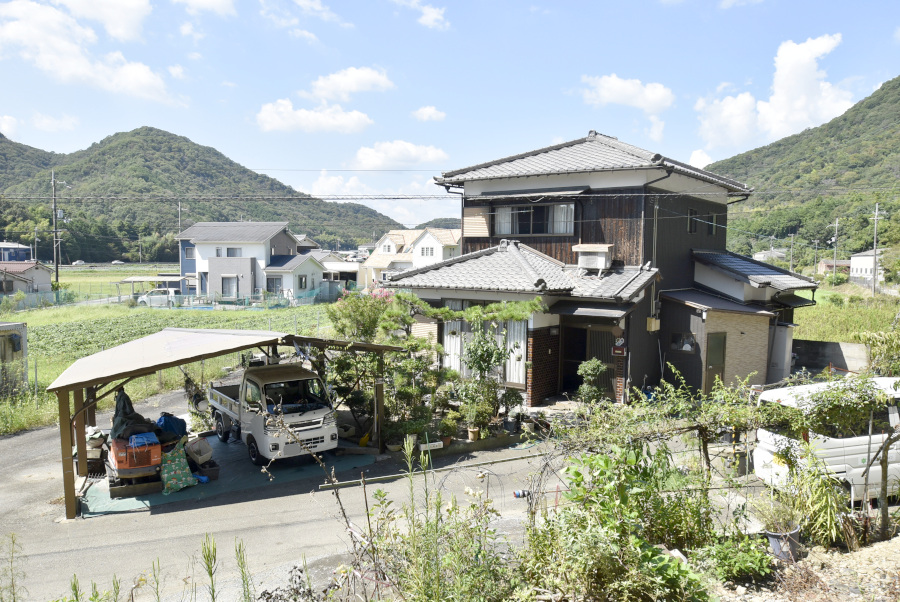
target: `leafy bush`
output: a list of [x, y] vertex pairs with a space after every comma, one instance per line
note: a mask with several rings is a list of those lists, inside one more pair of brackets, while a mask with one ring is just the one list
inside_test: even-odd
[[768, 577], [772, 571], [772, 557], [768, 552], [764, 544], [741, 535], [704, 547], [695, 551], [691, 558], [694, 563], [709, 570], [720, 581], [744, 582]]
[[585, 402], [597, 402], [604, 398], [603, 392], [600, 386], [600, 378], [606, 372], [607, 366], [598, 358], [592, 358], [581, 363], [578, 368], [577, 373], [583, 378], [583, 382], [578, 389], [576, 395], [579, 400]]
[[836, 274], [830, 274], [825, 277], [825, 281], [828, 285], [833, 286], [838, 286], [844, 284], [848, 282], [848, 276], [843, 273], [838, 273]]

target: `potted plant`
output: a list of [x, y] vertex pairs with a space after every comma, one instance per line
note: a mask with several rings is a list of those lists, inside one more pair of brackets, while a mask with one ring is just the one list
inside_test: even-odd
[[518, 419], [520, 412], [513, 410], [522, 405], [522, 396], [518, 390], [507, 388], [500, 398], [500, 405], [503, 409], [505, 414], [504, 423], [504, 429], [511, 434], [515, 434], [519, 431], [520, 423]]
[[394, 422], [386, 422], [381, 430], [381, 434], [384, 440], [386, 449], [389, 451], [394, 452], [400, 451], [402, 447], [403, 432], [400, 423]]
[[[441, 420], [438, 426], [438, 431], [444, 447], [449, 447], [453, 437], [455, 436], [458, 430], [458, 419], [449, 414]], [[456, 412], [451, 412], [451, 414], [456, 414]]]
[[751, 503], [754, 515], [763, 523], [774, 556], [782, 561], [793, 562], [799, 557], [799, 539], [800, 525], [803, 515], [796, 496], [774, 492], [770, 495], [759, 497]]
[[427, 425], [427, 421], [423, 419], [410, 419], [400, 423], [403, 433], [407, 439], [411, 440], [413, 445], [417, 444], [419, 435], [422, 433]]
[[477, 441], [481, 436], [481, 431], [487, 427], [490, 422], [493, 415], [493, 408], [488, 402], [474, 400], [464, 404], [463, 409], [468, 429], [469, 441]]

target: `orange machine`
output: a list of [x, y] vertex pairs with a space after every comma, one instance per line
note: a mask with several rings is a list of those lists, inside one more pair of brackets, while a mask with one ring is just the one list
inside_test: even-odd
[[159, 443], [143, 445], [136, 447], [129, 446], [127, 441], [123, 439], [115, 439], [111, 441], [108, 457], [109, 464], [118, 479], [129, 479], [159, 475], [161, 467], [161, 447]]

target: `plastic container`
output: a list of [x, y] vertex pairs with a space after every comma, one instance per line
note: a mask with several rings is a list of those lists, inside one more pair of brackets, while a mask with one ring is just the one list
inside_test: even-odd
[[202, 465], [210, 460], [213, 454], [212, 448], [206, 438], [199, 438], [188, 442], [185, 448], [186, 454], [198, 465]]
[[201, 464], [197, 472], [202, 476], [207, 477], [211, 481], [217, 480], [219, 476], [220, 467], [215, 460], [210, 460], [202, 465]]

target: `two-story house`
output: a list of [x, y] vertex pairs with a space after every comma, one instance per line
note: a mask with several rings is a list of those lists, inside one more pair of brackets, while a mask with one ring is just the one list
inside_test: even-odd
[[[717, 376], [727, 383], [747, 376], [759, 384], [789, 369], [792, 309], [811, 302], [792, 293], [800, 289], [816, 289], [813, 280], [726, 251], [727, 205], [748, 198], [752, 191], [741, 183], [591, 131], [587, 137], [445, 173], [435, 183], [462, 194], [462, 255], [390, 276], [388, 286], [411, 290], [433, 304], [459, 309], [473, 304], [541, 298], [548, 309], [522, 322], [504, 324], [506, 342], [515, 349], [504, 369], [506, 385], [524, 390], [528, 404], [539, 405], [546, 397], [573, 390], [581, 383], [576, 371], [583, 360], [598, 357], [607, 367], [605, 387], [612, 398], [623, 402], [631, 388], [657, 384], [674, 364], [692, 387], [709, 391]], [[446, 365], [466, 373], [462, 357], [468, 325], [458, 323], [440, 324], [438, 335], [446, 351]]]
[[373, 251], [359, 269], [358, 286], [362, 289], [370, 289], [380, 287], [387, 276], [408, 270], [424, 267], [459, 255], [461, 229], [426, 228], [415, 230], [391, 230], [379, 239]]
[[304, 235], [294, 235], [288, 228], [288, 222], [198, 222], [176, 236], [179, 241], [181, 274], [188, 282], [186, 293], [215, 296], [225, 299], [237, 299], [265, 291], [289, 297], [297, 297], [315, 288], [322, 281], [323, 265], [308, 252], [319, 247], [316, 243]]

